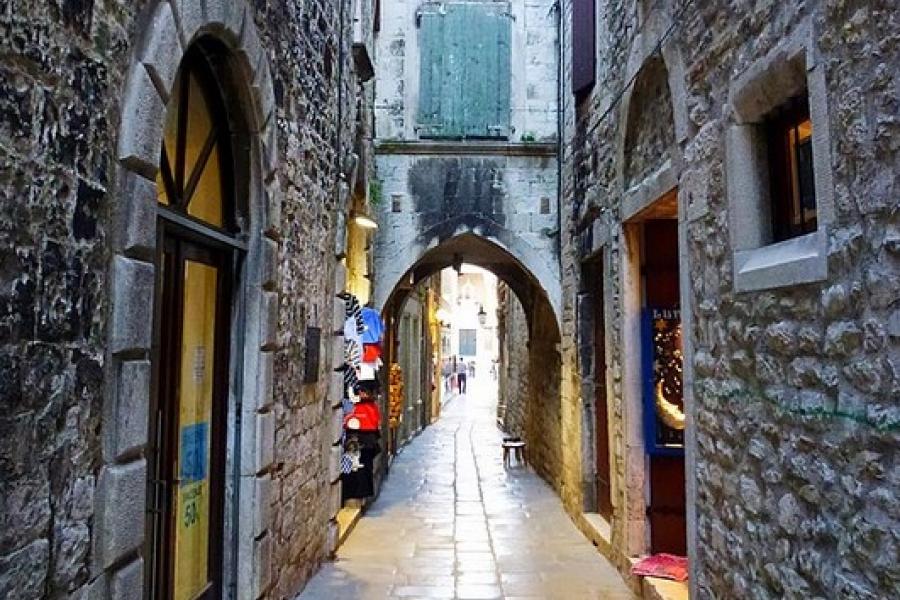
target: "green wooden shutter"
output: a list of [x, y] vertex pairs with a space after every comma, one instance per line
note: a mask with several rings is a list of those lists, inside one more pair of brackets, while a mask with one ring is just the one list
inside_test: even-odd
[[420, 85], [419, 108], [419, 125], [423, 135], [434, 136], [440, 131], [442, 123], [442, 87], [444, 69], [442, 48], [444, 19], [441, 14], [436, 11], [423, 8], [420, 20]]
[[510, 16], [508, 3], [451, 2], [442, 4], [426, 4], [420, 12], [420, 99], [419, 122], [421, 138], [504, 138], [509, 136], [510, 106]]

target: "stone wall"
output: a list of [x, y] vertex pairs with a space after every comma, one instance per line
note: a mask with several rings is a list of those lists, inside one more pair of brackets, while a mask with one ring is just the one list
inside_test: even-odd
[[511, 51], [511, 133], [507, 140], [465, 141], [420, 139], [417, 128], [419, 87], [419, 32], [416, 13], [423, 3], [418, 0], [399, 0], [381, 5], [382, 27], [376, 41], [379, 69], [376, 78], [376, 105], [377, 170], [382, 198], [377, 217], [382, 226], [376, 237], [375, 264], [379, 277], [375, 291], [376, 304], [382, 306], [401, 277], [428, 250], [451, 238], [470, 233], [490, 240], [520, 260], [542, 284], [556, 307], [559, 303], [557, 243], [555, 232], [558, 228], [556, 143], [558, 138], [556, 73], [557, 63], [556, 15], [549, 1], [531, 3], [520, 0], [510, 1]]
[[143, 2], [108, 10], [85, 3], [49, 2], [0, 7], [0, 235], [0, 464], [0, 597], [61, 598], [82, 593], [92, 580], [92, 536], [94, 529], [94, 497], [101, 458], [102, 414], [106, 383], [104, 371], [107, 334], [110, 204], [108, 192], [114, 185], [114, 145], [116, 137], [118, 91], [122, 88], [130, 26]]
[[[130, 597], [141, 588], [143, 564], [144, 439], [123, 453], [104, 442], [122, 434], [122, 419], [104, 411], [121, 400], [144, 399], [134, 410], [146, 409], [150, 380], [126, 377], [130, 387], [115, 389], [120, 365], [128, 365], [133, 376], [148, 372], [146, 350], [117, 351], [108, 341], [128, 334], [112, 326], [123, 312], [112, 300], [111, 253], [123, 243], [116, 238], [131, 182], [149, 173], [128, 174], [116, 165], [124, 135], [118, 128], [127, 99], [126, 79], [137, 54], [148, 51], [135, 45], [160, 31], [149, 26], [160, 2], [55, 2], [0, 7], [0, 115], [0, 402], [0, 596], [21, 598]], [[338, 162], [355, 147], [352, 138], [357, 89], [351, 62], [349, 8], [343, 49], [340, 44], [339, 5], [325, 0], [268, 1], [254, 2], [246, 15], [257, 31], [264, 69], [272, 80], [254, 84], [260, 106], [269, 98], [275, 107], [262, 148], [266, 164], [278, 166], [262, 180], [267, 233], [262, 243], [273, 267], [252, 275], [263, 287], [250, 289], [265, 300], [258, 324], [262, 331], [272, 324], [272, 342], [261, 332], [265, 354], [274, 354], [273, 371], [248, 373], [249, 411], [244, 417], [254, 434], [230, 452], [248, 456], [240, 489], [254, 518], [241, 522], [251, 554], [241, 556], [241, 598], [264, 593], [281, 599], [297, 592], [333, 546], [331, 519], [340, 496], [330, 471], [332, 418], [334, 289], [343, 285], [337, 265], [335, 237], [347, 199], [338, 186]], [[320, 326], [324, 332], [318, 384], [303, 384], [306, 326]], [[222, 1], [177, 2], [178, 27], [186, 32], [192, 18], [220, 14]], [[149, 265], [153, 252], [130, 245], [116, 264], [116, 278], [125, 266]], [[149, 324], [147, 303], [136, 314]], [[178, 47], [180, 41], [171, 37], [164, 47]], [[146, 426], [137, 412], [137, 434]]]
[[[601, 255], [606, 273], [609, 395], [614, 467], [612, 545], [618, 556], [643, 552], [641, 506], [630, 499], [627, 488], [643, 458], [639, 428], [634, 429], [628, 378], [629, 242], [622, 221], [635, 214], [633, 208], [677, 185], [681, 225], [682, 305], [686, 328], [688, 419], [689, 546], [694, 574], [693, 589], [698, 598], [889, 597], [897, 594], [896, 539], [887, 532], [898, 527], [896, 460], [900, 371], [896, 188], [898, 162], [896, 106], [898, 27], [889, 3], [765, 2], [737, 8], [728, 2], [657, 3], [612, 0], [598, 3], [598, 83], [577, 108], [571, 96], [566, 111], [565, 197], [571, 199], [563, 231], [563, 296], [573, 299], [581, 288], [579, 261]], [[827, 143], [817, 146], [817, 179], [830, 174], [829, 186], [817, 181], [818, 202], [826, 210], [833, 194], [833, 216], [819, 220], [827, 238], [827, 274], [805, 283], [743, 293], [735, 289], [735, 240], [744, 224], [730, 219], [729, 186], [735, 186], [725, 140], [736, 121], [735, 83], [760, 64], [783, 65], [790, 53], [781, 49], [802, 38], [811, 95], [818, 93], [812, 69], [824, 70], [823, 100], [815, 103], [813, 120]], [[671, 112], [643, 98], [638, 72], [661, 55], [671, 98], [672, 159], [668, 169], [661, 164], [633, 169], [634, 159], [661, 153], [634, 150], [625, 157], [626, 140], [660, 139], [650, 133], [632, 134], [624, 129], [645, 120], [628, 109], [645, 105], [658, 118]], [[563, 358], [577, 334], [568, 303], [563, 316]]]
[[501, 282], [498, 285], [498, 332], [499, 354], [498, 381], [498, 419], [504, 432], [511, 436], [524, 437], [526, 432], [528, 397], [528, 332], [526, 316], [521, 304], [507, 285]]

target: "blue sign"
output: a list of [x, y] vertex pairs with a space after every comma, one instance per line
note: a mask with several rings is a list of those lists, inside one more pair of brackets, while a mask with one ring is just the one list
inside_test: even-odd
[[207, 421], [181, 427], [181, 460], [180, 485], [185, 485], [205, 480], [208, 472], [208, 437], [209, 425]]
[[683, 455], [685, 419], [684, 413], [682, 372], [683, 364], [680, 311], [676, 308], [651, 308], [644, 309], [642, 324], [642, 355], [645, 444], [647, 452], [652, 455]]

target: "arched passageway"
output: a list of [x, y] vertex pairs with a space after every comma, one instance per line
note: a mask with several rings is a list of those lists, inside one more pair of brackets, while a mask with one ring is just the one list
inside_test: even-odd
[[392, 287], [376, 287], [376, 307], [382, 311], [387, 329], [387, 360], [396, 359], [396, 343], [401, 311], [410, 294], [423, 282], [447, 268], [459, 268], [463, 263], [478, 266], [492, 273], [510, 289], [520, 304], [527, 326], [527, 365], [523, 374], [527, 382], [517, 388], [525, 390], [525, 398], [515, 398], [522, 405], [524, 434], [532, 466], [554, 486], [558, 486], [562, 461], [561, 402], [560, 388], [561, 366], [558, 345], [560, 338], [558, 314], [551, 301], [552, 290], [547, 290], [542, 280], [508, 250], [492, 240], [468, 232], [446, 240], [426, 251], [391, 282]]

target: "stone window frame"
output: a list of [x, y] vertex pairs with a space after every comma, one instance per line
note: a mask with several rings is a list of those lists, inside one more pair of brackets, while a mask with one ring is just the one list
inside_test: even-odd
[[[807, 21], [767, 54], [755, 62], [733, 81], [729, 90], [728, 110], [730, 123], [726, 135], [726, 184], [730, 239], [733, 253], [734, 285], [736, 292], [760, 291], [823, 281], [827, 278], [828, 229], [834, 220], [834, 197], [825, 73], [825, 65], [818, 60], [811, 23]], [[808, 95], [811, 121], [813, 125], [813, 163], [817, 210], [817, 230], [782, 242], [772, 242], [771, 205], [767, 141], [763, 119], [774, 110], [804, 90]]]
[[[270, 68], [246, 0], [161, 0], [134, 27], [143, 33], [137, 41], [123, 90], [117, 149], [116, 187], [113, 196], [116, 231], [110, 268], [109, 387], [104, 407], [103, 458], [95, 501], [94, 572], [109, 597], [130, 597], [145, 586], [144, 561], [148, 431], [151, 401], [154, 286], [156, 277], [157, 213], [156, 175], [159, 164], [167, 99], [186, 50], [198, 36], [212, 36], [229, 48], [232, 63], [247, 83], [238, 102], [248, 125], [249, 159], [247, 251], [238, 294], [243, 319], [233, 319], [232, 346], [242, 339], [246, 346], [239, 366], [242, 378], [233, 377], [229, 397], [229, 467], [240, 460], [239, 521], [248, 528], [238, 547], [239, 587], [259, 595], [269, 586], [272, 545], [269, 524], [271, 473], [274, 463], [273, 373], [277, 328], [276, 258], [280, 227], [280, 194], [275, 176], [277, 164], [275, 101]], [[241, 429], [235, 430], [237, 406], [241, 406]], [[230, 471], [225, 488], [234, 487]], [[234, 445], [235, 435], [243, 441], [238, 449]], [[226, 540], [230, 536], [226, 518]]]

